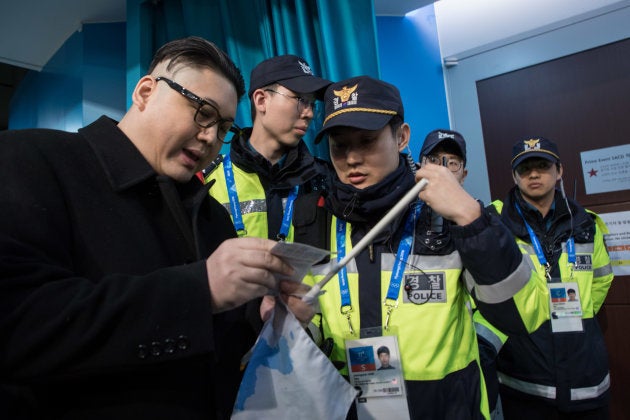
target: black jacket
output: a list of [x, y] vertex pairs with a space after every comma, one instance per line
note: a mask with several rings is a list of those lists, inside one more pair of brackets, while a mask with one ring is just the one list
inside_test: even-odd
[[195, 178], [185, 185], [156, 174], [129, 139], [108, 119], [104, 117], [76, 133], [39, 129], [0, 132], [0, 418], [98, 418], [205, 419], [228, 416], [239, 381], [239, 359], [256, 338], [245, 321], [243, 308], [213, 316], [204, 259], [225, 239], [236, 236], [228, 215]]

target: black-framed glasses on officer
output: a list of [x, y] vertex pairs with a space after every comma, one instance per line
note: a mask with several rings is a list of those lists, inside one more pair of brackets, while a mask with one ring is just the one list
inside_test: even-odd
[[451, 172], [458, 172], [463, 166], [463, 160], [453, 157], [442, 156], [434, 155], [424, 155], [423, 158], [423, 164], [428, 162], [433, 164], [440, 165], [447, 167]]
[[268, 88], [263, 90], [265, 91], [278, 94], [290, 99], [294, 99], [297, 100], [297, 110], [300, 115], [307, 109], [311, 109], [314, 113], [316, 101], [317, 100], [295, 95], [291, 95]]
[[199, 126], [203, 128], [208, 128], [217, 125], [217, 139], [223, 143], [229, 143], [229, 141], [225, 141], [225, 137], [230, 130], [234, 123], [233, 119], [229, 118], [223, 118], [220, 113], [217, 107], [193, 93], [174, 81], [162, 76], [158, 76], [154, 80], [166, 82], [169, 87], [180, 93], [186, 98], [196, 103], [198, 106], [194, 115], [194, 122]]

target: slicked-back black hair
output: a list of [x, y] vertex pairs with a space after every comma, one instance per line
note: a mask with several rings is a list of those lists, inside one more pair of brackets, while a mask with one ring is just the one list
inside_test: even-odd
[[213, 43], [200, 37], [191, 36], [186, 38], [177, 39], [167, 43], [158, 49], [153, 58], [148, 71], [150, 75], [153, 72], [157, 65], [163, 62], [168, 62], [167, 66], [167, 70], [171, 70], [179, 65], [185, 65], [196, 68], [210, 68], [220, 73], [230, 81], [235, 88], [239, 100], [245, 94], [245, 86], [243, 77], [240, 70], [224, 51], [219, 48]]

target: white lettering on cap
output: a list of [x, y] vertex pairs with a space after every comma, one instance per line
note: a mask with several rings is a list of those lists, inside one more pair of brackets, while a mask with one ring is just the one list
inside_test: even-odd
[[309, 65], [301, 61], [298, 61], [299, 64], [302, 70], [305, 74], [313, 75], [313, 73]]
[[447, 138], [455, 140], [455, 135], [450, 133], [446, 133], [439, 131], [438, 133], [438, 137], [439, 139], [443, 139]]

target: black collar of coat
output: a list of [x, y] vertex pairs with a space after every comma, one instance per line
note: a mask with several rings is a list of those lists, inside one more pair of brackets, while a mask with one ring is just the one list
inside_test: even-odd
[[103, 115], [91, 124], [79, 130], [92, 148], [101, 164], [112, 187], [115, 191], [119, 192], [156, 176], [156, 173], [133, 143], [118, 127], [117, 122]]
[[[109, 182], [114, 191], [119, 192], [150, 180], [154, 180], [157, 174], [133, 143], [118, 127], [116, 121], [105, 116], [104, 115], [91, 124], [83, 128], [79, 129], [79, 133], [84, 137], [96, 155], [101, 164]], [[195, 194], [202, 185], [197, 178], [193, 177], [188, 183], [176, 183], [177, 188], [183, 196], [190, 196]]]

